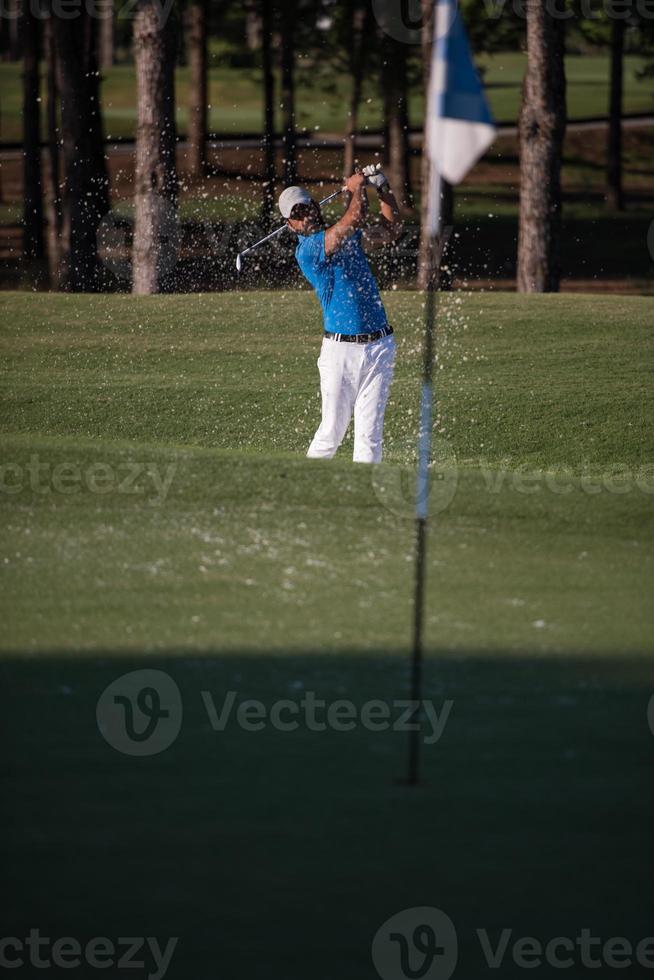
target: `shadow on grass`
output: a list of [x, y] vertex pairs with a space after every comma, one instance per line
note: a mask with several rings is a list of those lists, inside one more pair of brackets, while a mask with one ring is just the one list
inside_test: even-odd
[[[406, 764], [406, 733], [393, 731], [310, 732], [303, 720], [297, 731], [245, 731], [232, 716], [224, 731], [213, 731], [201, 692], [210, 692], [218, 712], [228, 691], [263, 702], [267, 713], [280, 697], [298, 703], [311, 691], [328, 703], [346, 698], [360, 710], [364, 701], [407, 697], [408, 665], [400, 651], [262, 657], [261, 651], [215, 650], [129, 656], [96, 653], [6, 658], [0, 666], [6, 759], [2, 774], [7, 824], [3, 833], [5, 881], [12, 899], [4, 935], [24, 936], [31, 927], [50, 937], [137, 936], [180, 937], [167, 977], [200, 980], [246, 976], [261, 978], [373, 978], [369, 942], [385, 918], [404, 908], [432, 904], [451, 916], [459, 936], [459, 977], [490, 976], [475, 930], [487, 928], [495, 945], [504, 927], [519, 936], [578, 936], [584, 926], [600, 937], [625, 936], [635, 941], [652, 932], [646, 895], [651, 878], [654, 737], [647, 726], [647, 706], [654, 687], [651, 662], [626, 655], [580, 659], [439, 654], [434, 650], [425, 664], [425, 693], [440, 714], [446, 701], [453, 702], [440, 741], [422, 748], [423, 782], [417, 789], [397, 784]], [[164, 670], [180, 690], [184, 713], [178, 738], [163, 752], [142, 759], [119, 753], [103, 740], [96, 723], [96, 704], [106, 686], [128, 671], [147, 668]], [[524, 975], [507, 954], [501, 977]]]

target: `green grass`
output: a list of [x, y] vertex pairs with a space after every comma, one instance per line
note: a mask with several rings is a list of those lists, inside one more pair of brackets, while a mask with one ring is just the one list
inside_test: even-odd
[[[317, 303], [308, 293], [252, 294], [152, 298], [13, 295], [6, 303], [11, 313], [3, 332], [6, 458], [24, 468], [35, 452], [50, 469], [70, 460], [81, 472], [102, 461], [125, 475], [129, 461], [175, 471], [167, 500], [158, 504], [151, 483], [142, 476], [142, 494], [22, 493], [2, 501], [21, 519], [10, 533], [9, 581], [3, 596], [22, 612], [4, 633], [5, 647], [82, 646], [207, 646], [217, 631], [229, 642], [256, 646], [259, 635], [278, 649], [316, 645], [315, 624], [321, 622], [320, 644], [354, 646], [361, 632], [355, 616], [343, 627], [343, 607], [350, 585], [347, 570], [361, 554], [357, 580], [365, 593], [376, 583], [390, 601], [362, 639], [365, 646], [401, 645], [408, 632], [410, 594], [410, 469], [414, 456], [421, 315], [420, 295], [389, 294], [390, 316], [397, 326], [400, 361], [387, 417], [385, 469], [351, 468], [349, 440], [334, 466], [309, 465], [301, 458], [318, 419], [319, 403], [314, 364], [319, 335]], [[651, 423], [651, 300], [635, 299], [450, 295], [443, 299], [436, 434], [439, 459], [455, 459], [459, 467], [457, 494], [438, 520], [438, 565], [457, 587], [444, 589], [439, 571], [432, 579], [438, 642], [449, 647], [561, 650], [647, 648], [649, 616], [637, 615], [641, 558], [633, 544], [652, 499], [632, 486], [630, 493], [587, 493], [579, 480], [607, 477], [619, 463], [635, 476], [653, 461]], [[569, 473], [577, 480], [571, 493], [525, 493], [512, 474], [520, 470]], [[617, 618], [610, 602], [600, 602], [592, 615], [578, 617], [579, 554], [592, 555], [582, 566], [591, 592], [623, 596], [625, 617]], [[505, 571], [483, 589], [476, 617], [465, 615], [466, 596], [495, 560]], [[61, 547], [70, 557], [65, 594], [77, 597], [62, 617], [60, 567], [51, 560]], [[321, 584], [327, 576], [339, 593], [339, 602], [324, 611]], [[27, 562], [21, 544], [25, 526], [39, 524]], [[30, 615], [35, 581], [45, 582], [37, 619]], [[510, 470], [497, 493], [490, 471]], [[93, 548], [99, 520], [106, 529], [100, 551]], [[619, 590], [613, 576], [617, 553], [623, 568]], [[69, 548], [72, 523], [78, 545]]]
[[[459, 930], [459, 977], [487, 976], [474, 930], [512, 928], [517, 936], [626, 936], [635, 942], [652, 931], [643, 899], [651, 863], [651, 740], [645, 713], [654, 682], [652, 662], [652, 300], [639, 297], [444, 295], [439, 336], [438, 413], [427, 588], [425, 693], [437, 706], [454, 701], [441, 742], [423, 748], [423, 785], [414, 791], [393, 782], [404, 772], [406, 735], [396, 732], [212, 731], [199, 693], [209, 690], [219, 706], [228, 690], [272, 704], [310, 690], [325, 700], [405, 697], [411, 618], [413, 528], [411, 506], [422, 307], [419, 293], [386, 295], [400, 355], [387, 424], [387, 463], [377, 469], [350, 464], [351, 443], [328, 465], [302, 457], [318, 417], [316, 357], [321, 332], [315, 301], [307, 292], [151, 297], [2, 294], [3, 461], [6, 484], [22, 481], [20, 492], [0, 494], [4, 530], [2, 700], [8, 758], [3, 788], [11, 814], [2, 867], [12, 890], [11, 936], [38, 926], [44, 936], [180, 936], [169, 979], [196, 980], [251, 974], [259, 978], [373, 978], [369, 943], [384, 919], [403, 908], [431, 904], [448, 912]], [[183, 692], [184, 718], [179, 740], [161, 755], [140, 759], [118, 754], [97, 733], [94, 707], [104, 687], [125, 671], [146, 666], [167, 670]], [[134, 494], [117, 490], [131, 463], [173, 478], [164, 496], [140, 473]], [[77, 491], [64, 494], [52, 475], [64, 463]], [[501, 977], [523, 976], [511, 962]], [[42, 466], [30, 487], [29, 464]]]
[[[261, 131], [262, 117], [260, 72], [250, 69], [213, 68], [210, 72], [209, 101], [209, 124], [212, 131], [241, 133]], [[314, 67], [298, 67], [297, 127], [340, 133], [344, 127], [343, 107], [348, 93], [347, 79], [330, 76], [328, 89], [322, 76], [317, 76]], [[571, 55], [566, 58], [569, 118], [606, 115], [608, 103], [609, 58], [603, 54], [585, 56]], [[523, 54], [507, 52], [486, 57], [479, 62], [484, 69], [492, 108], [496, 118], [503, 121], [517, 118], [525, 60]], [[102, 92], [105, 132], [112, 137], [133, 136], [135, 121], [135, 82], [133, 66], [119, 65], [107, 71]], [[2, 140], [19, 141], [22, 132], [21, 107], [20, 64], [0, 64], [0, 79], [3, 95], [0, 117]], [[638, 81], [635, 75], [645, 62], [637, 56], [626, 56], [625, 61], [624, 112], [629, 113], [654, 110], [654, 88], [651, 80]], [[364, 92], [361, 114], [361, 126], [379, 130], [382, 120], [382, 105], [377, 85], [370, 79]], [[188, 69], [177, 69], [177, 120], [180, 131], [186, 131], [188, 91]], [[421, 93], [414, 92], [410, 101], [411, 125], [420, 125], [423, 110]]]

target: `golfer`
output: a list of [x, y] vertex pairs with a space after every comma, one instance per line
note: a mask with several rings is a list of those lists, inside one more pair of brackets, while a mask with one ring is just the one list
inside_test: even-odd
[[[371, 166], [349, 178], [344, 185], [351, 196], [347, 211], [336, 224], [326, 228], [319, 206], [302, 187], [285, 188], [279, 199], [279, 208], [290, 229], [297, 233], [299, 239], [295, 254], [299, 267], [316, 292], [323, 309], [324, 333], [318, 365], [321, 380], [322, 420], [308, 450], [308, 457], [329, 459], [334, 456], [354, 415], [354, 462], [380, 463], [382, 456], [384, 414], [392, 379], [395, 359], [395, 342], [376, 283], [364, 253], [394, 242], [401, 230], [398, 206], [384, 175]], [[377, 187], [381, 211], [381, 223], [369, 224], [366, 184]]]

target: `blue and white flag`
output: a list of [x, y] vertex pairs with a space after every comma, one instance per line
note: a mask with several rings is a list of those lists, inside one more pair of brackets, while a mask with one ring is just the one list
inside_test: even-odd
[[455, 0], [435, 0], [433, 46], [425, 130], [425, 146], [430, 158], [430, 175], [428, 232], [433, 235], [437, 233], [440, 213], [440, 180], [442, 176], [451, 184], [458, 184], [492, 142], [496, 132], [493, 120], [480, 79], [473, 62], [464, 25]]

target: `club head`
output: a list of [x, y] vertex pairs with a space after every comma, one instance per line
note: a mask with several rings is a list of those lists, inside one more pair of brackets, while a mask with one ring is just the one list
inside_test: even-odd
[[236, 259], [236, 266], [237, 272], [241, 273], [242, 267], [242, 258], [240, 253], [238, 253]]

